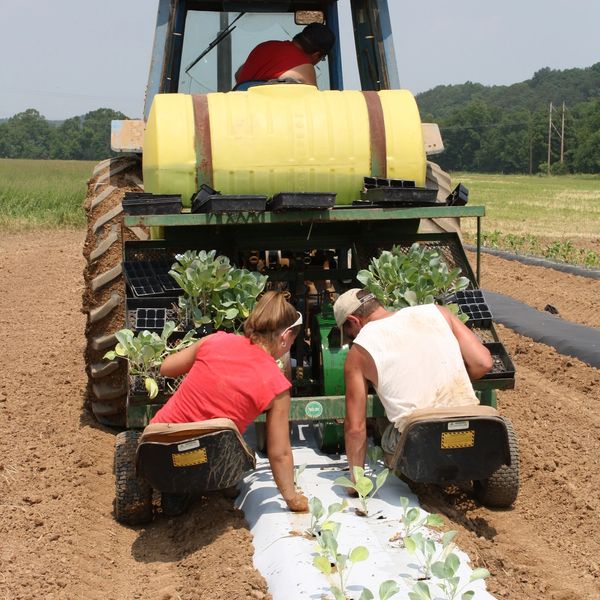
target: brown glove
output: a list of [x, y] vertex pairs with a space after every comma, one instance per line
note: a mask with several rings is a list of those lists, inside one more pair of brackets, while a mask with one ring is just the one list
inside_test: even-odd
[[308, 499], [304, 495], [300, 493], [296, 493], [294, 496], [286, 500], [287, 505], [290, 511], [294, 512], [303, 513], [308, 512]]

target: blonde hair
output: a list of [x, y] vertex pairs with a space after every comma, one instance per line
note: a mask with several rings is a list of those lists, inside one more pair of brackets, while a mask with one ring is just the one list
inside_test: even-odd
[[[291, 325], [297, 320], [298, 316], [296, 309], [286, 300], [284, 292], [271, 291], [267, 291], [256, 304], [248, 318], [244, 324], [244, 335], [254, 343], [261, 343], [265, 345], [271, 345], [279, 333]], [[296, 333], [300, 326], [294, 327], [294, 333]]]

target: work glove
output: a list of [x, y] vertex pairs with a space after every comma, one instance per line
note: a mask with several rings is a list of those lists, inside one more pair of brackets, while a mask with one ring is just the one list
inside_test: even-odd
[[301, 493], [297, 493], [290, 498], [285, 500], [290, 511], [300, 513], [304, 513], [309, 511], [308, 503], [308, 499]]

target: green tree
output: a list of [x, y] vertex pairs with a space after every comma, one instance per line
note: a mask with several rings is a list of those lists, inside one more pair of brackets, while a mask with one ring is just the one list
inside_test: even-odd
[[49, 158], [54, 140], [55, 130], [36, 109], [28, 109], [25, 111], [17, 114], [10, 118], [3, 124], [2, 137], [0, 144], [0, 157], [9, 158], [22, 158], [45, 159]]

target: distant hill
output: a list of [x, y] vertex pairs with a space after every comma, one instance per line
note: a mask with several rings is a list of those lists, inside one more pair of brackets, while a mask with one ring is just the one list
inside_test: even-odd
[[423, 119], [441, 120], [447, 118], [454, 111], [474, 100], [482, 100], [488, 107], [514, 111], [521, 110], [538, 111], [546, 109], [551, 101], [557, 105], [564, 103], [571, 107], [579, 103], [600, 97], [600, 62], [586, 68], [576, 68], [564, 70], [554, 70], [546, 67], [537, 71], [531, 79], [508, 86], [485, 86], [481, 84], [469, 82], [458, 85], [439, 86], [417, 95], [416, 99]]

